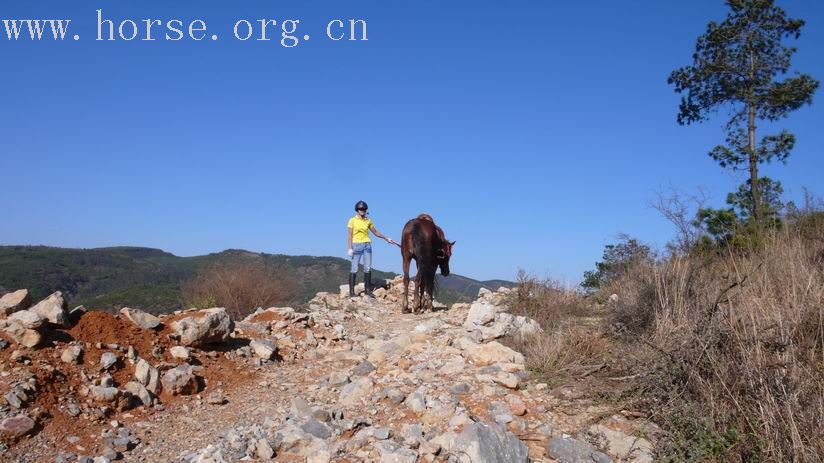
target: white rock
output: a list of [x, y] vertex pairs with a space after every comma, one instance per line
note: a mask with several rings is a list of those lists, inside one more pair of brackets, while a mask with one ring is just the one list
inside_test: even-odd
[[501, 344], [495, 341], [484, 344], [478, 344], [467, 347], [464, 351], [465, 356], [479, 366], [484, 366], [499, 363], [514, 363], [523, 364], [525, 361], [523, 355], [517, 352], [512, 349]]
[[61, 292], [57, 291], [52, 294], [28, 310], [37, 313], [54, 325], [65, 327], [68, 327], [70, 323], [68, 313], [66, 309], [66, 304]]
[[479, 330], [481, 334], [481, 341], [487, 341], [501, 338], [511, 333], [512, 329], [511, 325], [505, 322], [497, 322], [497, 321], [489, 326], [481, 326]]
[[155, 316], [140, 310], [125, 307], [120, 310], [121, 314], [137, 326], [143, 329], [154, 329], [161, 325], [161, 322], [159, 318]]
[[329, 463], [332, 457], [331, 453], [327, 450], [323, 449], [319, 449], [306, 457], [306, 463]]
[[277, 351], [277, 347], [269, 340], [252, 340], [249, 345], [252, 350], [256, 356], [265, 360], [269, 360], [273, 358]]
[[477, 342], [467, 336], [462, 336], [454, 340], [453, 345], [456, 349], [465, 350], [473, 346], [477, 346]]
[[398, 445], [390, 441], [383, 441], [376, 444], [375, 445], [380, 454], [380, 463], [415, 463], [418, 458], [418, 454], [412, 450]]
[[158, 387], [160, 383], [159, 376], [159, 371], [148, 363], [146, 360], [141, 358], [137, 362], [135, 369], [135, 377], [138, 382], [146, 387], [151, 392], [157, 394], [158, 392]]
[[19, 321], [26, 329], [38, 329], [45, 325], [47, 321], [44, 316], [30, 310], [22, 310], [11, 314], [7, 319], [7, 323], [10, 323], [14, 321]]
[[0, 299], [0, 317], [7, 316], [15, 312], [28, 308], [30, 304], [30, 298], [26, 289], [22, 289], [3, 295]]
[[419, 414], [426, 411], [426, 389], [424, 386], [420, 386], [419, 388], [406, 399], [406, 405], [414, 412]]
[[116, 364], [117, 360], [116, 355], [110, 352], [106, 352], [101, 355], [100, 366], [103, 370], [107, 370]]
[[92, 400], [99, 402], [110, 403], [114, 402], [117, 398], [119, 393], [118, 389], [114, 387], [98, 386], [93, 386], [89, 388], [89, 394]]
[[274, 457], [275, 453], [268, 441], [262, 438], [256, 441], [255, 445], [257, 458], [261, 460], [266, 461], [270, 460]]
[[510, 389], [517, 389], [519, 382], [519, 377], [511, 373], [499, 372], [493, 377], [493, 381], [498, 384], [502, 385]]
[[143, 405], [147, 407], [152, 405], [152, 395], [145, 386], [135, 381], [131, 381], [126, 383], [123, 389], [139, 399]]
[[187, 365], [183, 365], [171, 369], [165, 372], [160, 380], [164, 391], [174, 395], [189, 395], [197, 393], [199, 388], [198, 380], [193, 371], [192, 367]]
[[340, 392], [338, 403], [345, 406], [349, 406], [357, 404], [364, 398], [371, 393], [374, 384], [370, 378], [366, 377], [361, 377], [343, 387]]
[[32, 348], [38, 346], [42, 341], [42, 337], [41, 333], [33, 329], [26, 328], [19, 320], [13, 320], [4, 328], [4, 332], [10, 336], [13, 340], [22, 346]]
[[438, 318], [433, 318], [417, 325], [414, 330], [420, 333], [427, 333], [438, 330], [443, 327], [444, 323]]
[[517, 332], [523, 337], [527, 337], [539, 333], [543, 331], [538, 322], [530, 318], [522, 316], [516, 316], [512, 322], [512, 324]]
[[333, 332], [332, 339], [335, 340], [342, 340], [346, 338], [346, 331], [344, 326], [339, 324], [338, 324], [333, 327]]
[[68, 363], [78, 363], [83, 352], [83, 347], [80, 345], [71, 345], [64, 350], [61, 356], [61, 361]]
[[169, 349], [169, 351], [173, 358], [188, 361], [191, 357], [191, 351], [189, 348], [182, 346], [174, 346]]
[[497, 311], [497, 307], [489, 302], [478, 300], [473, 303], [470, 308], [463, 326], [471, 329], [477, 327], [487, 325], [494, 321]]
[[189, 316], [179, 319], [171, 324], [172, 330], [176, 333], [180, 340], [180, 344], [187, 346], [205, 344], [211, 342], [217, 342], [226, 340], [234, 328], [234, 324], [225, 308], [213, 308], [209, 309], [205, 309], [194, 312]]

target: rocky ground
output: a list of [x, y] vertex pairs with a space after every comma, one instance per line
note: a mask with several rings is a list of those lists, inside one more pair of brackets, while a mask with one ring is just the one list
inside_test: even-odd
[[308, 305], [308, 312], [279, 307], [261, 310], [241, 321], [233, 321], [224, 309], [189, 310], [158, 318], [126, 308], [119, 315], [66, 309], [59, 292], [32, 307], [24, 290], [0, 298], [0, 361], [0, 420], [0, 461], [31, 462], [105, 462], [109, 461], [172, 462], [297, 461], [316, 462], [497, 462], [558, 461], [563, 462], [652, 461], [650, 442], [644, 437], [655, 434], [654, 425], [586, 398], [572, 385], [551, 387], [530, 377], [522, 355], [497, 341], [502, 337], [541, 330], [535, 321], [507, 313], [507, 289], [491, 292], [482, 290], [474, 304], [457, 304], [424, 314], [401, 314], [398, 302], [402, 287], [398, 279], [377, 290], [375, 299], [320, 293]]

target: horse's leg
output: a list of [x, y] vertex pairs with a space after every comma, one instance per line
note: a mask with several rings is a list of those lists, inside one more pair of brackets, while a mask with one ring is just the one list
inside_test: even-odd
[[422, 287], [421, 282], [422, 278], [421, 277], [421, 270], [418, 268], [415, 280], [416, 287], [414, 297], [414, 305], [413, 312], [417, 313], [420, 312], [421, 302]]
[[419, 308], [419, 313], [424, 313], [426, 309], [428, 291], [426, 275], [423, 275], [421, 279], [421, 298]]
[[426, 301], [427, 288], [426, 284], [427, 284], [426, 276], [422, 274], [420, 284], [420, 291], [419, 293], [420, 297], [420, 301], [418, 307], [418, 312], [423, 313], [425, 309]]
[[433, 309], [434, 291], [434, 274], [428, 279], [427, 283], [428, 291], [428, 296], [426, 300], [426, 308], [430, 313]]
[[409, 285], [410, 281], [409, 274], [409, 270], [411, 258], [408, 256], [403, 256], [403, 276], [404, 290], [402, 306], [402, 313], [409, 313], [408, 301]]

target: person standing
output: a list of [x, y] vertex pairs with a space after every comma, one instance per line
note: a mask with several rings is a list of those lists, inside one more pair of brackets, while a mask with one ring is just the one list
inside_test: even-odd
[[365, 290], [367, 296], [372, 297], [371, 268], [372, 254], [371, 239], [369, 235], [370, 230], [377, 237], [383, 239], [390, 244], [396, 244], [394, 240], [385, 236], [378, 231], [367, 214], [368, 206], [365, 201], [358, 201], [355, 206], [356, 215], [349, 219], [347, 227], [348, 231], [347, 235], [348, 239], [348, 254], [351, 259], [351, 266], [349, 280], [349, 293], [350, 297], [354, 297], [355, 293], [354, 289], [356, 281], [359, 263], [363, 262]]

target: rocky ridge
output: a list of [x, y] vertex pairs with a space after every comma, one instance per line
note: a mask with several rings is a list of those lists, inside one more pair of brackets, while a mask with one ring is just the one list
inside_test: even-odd
[[[233, 321], [225, 309], [188, 310], [157, 318], [128, 308], [116, 316], [101, 312], [67, 311], [57, 294], [47, 299], [49, 309], [18, 315], [29, 308], [19, 293], [5, 305], [14, 307], [0, 325], [10, 344], [1, 351], [3, 361], [0, 388], [8, 404], [0, 409], [0, 427], [6, 447], [0, 459], [15, 461], [170, 461], [194, 463], [248, 461], [502, 462], [535, 461], [651, 461], [652, 444], [640, 435], [654, 433], [654, 425], [575, 398], [572, 392], [535, 381], [524, 367], [524, 356], [498, 341], [504, 336], [541, 330], [535, 321], [510, 314], [506, 304], [508, 289], [482, 290], [473, 304], [457, 304], [424, 314], [400, 314], [401, 280], [387, 281], [371, 298], [319, 292], [308, 304], [308, 312], [287, 308], [260, 309], [243, 320]], [[30, 345], [25, 329], [40, 334], [39, 342]], [[109, 331], [119, 342], [106, 342]]]

